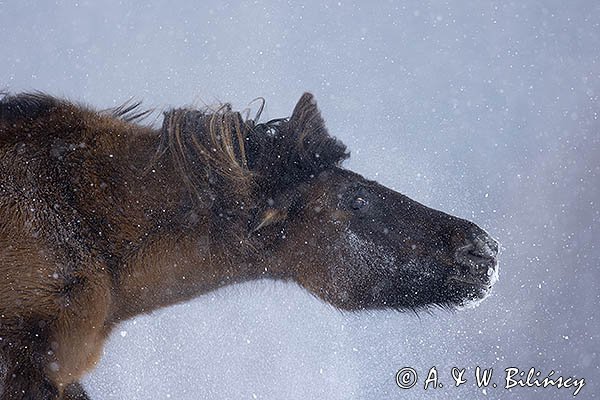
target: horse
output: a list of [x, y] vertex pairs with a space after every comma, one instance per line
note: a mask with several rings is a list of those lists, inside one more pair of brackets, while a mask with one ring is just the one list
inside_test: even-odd
[[474, 223], [430, 208], [341, 166], [349, 154], [345, 145], [329, 133], [312, 94], [303, 94], [289, 117], [260, 122], [260, 111], [253, 119], [224, 104], [216, 108], [183, 107], [167, 110], [160, 128], [142, 122], [149, 112], [133, 102], [110, 110], [98, 110], [39, 92], [1, 95], [0, 104], [0, 399], [88, 399], [79, 379], [97, 363], [105, 340], [120, 322], [192, 298], [224, 286], [259, 279], [291, 280], [339, 310], [354, 311], [380, 309], [417, 311], [433, 307], [455, 309], [486, 298], [497, 279], [498, 242]]

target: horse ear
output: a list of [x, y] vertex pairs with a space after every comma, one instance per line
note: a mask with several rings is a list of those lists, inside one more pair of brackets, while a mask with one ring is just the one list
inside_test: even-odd
[[298, 138], [300, 143], [309, 135], [318, 135], [327, 134], [325, 123], [317, 106], [314, 96], [310, 93], [304, 93], [296, 104], [289, 121], [291, 128]]
[[273, 208], [268, 208], [262, 213], [258, 222], [254, 228], [252, 229], [252, 233], [256, 232], [265, 227], [283, 220], [287, 217], [287, 211], [281, 209]]

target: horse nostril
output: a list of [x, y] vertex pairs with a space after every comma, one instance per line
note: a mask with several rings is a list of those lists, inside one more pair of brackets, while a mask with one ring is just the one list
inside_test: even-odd
[[498, 252], [498, 245], [496, 241], [484, 232], [479, 232], [468, 239], [465, 244], [456, 250], [454, 256], [456, 262], [466, 268], [465, 272], [473, 277], [480, 277], [485, 280], [493, 276], [496, 269], [496, 259]]
[[496, 241], [487, 234], [482, 234], [475, 237], [472, 242], [474, 246], [472, 250], [471, 249], [472, 254], [479, 256], [483, 258], [490, 258], [495, 259], [498, 253], [498, 245]]

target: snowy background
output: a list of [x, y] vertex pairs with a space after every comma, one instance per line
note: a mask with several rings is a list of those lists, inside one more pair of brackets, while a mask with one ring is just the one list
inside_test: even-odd
[[[232, 287], [124, 324], [110, 340], [100, 366], [84, 381], [94, 399], [409, 399], [486, 398], [519, 399], [563, 399], [571, 397], [572, 389], [488, 389], [486, 394], [471, 382], [458, 388], [450, 388], [449, 370], [452, 366], [493, 368], [499, 376], [505, 367], [538, 368], [545, 377], [552, 369], [563, 375], [585, 377], [588, 384], [577, 398], [593, 398], [600, 393], [600, 300], [600, 184], [600, 3], [596, 1], [442, 1], [291, 3], [271, 1], [238, 3], [217, 1], [179, 3], [167, 1], [153, 3], [0, 1], [0, 87], [14, 91], [37, 89], [104, 108], [122, 103], [132, 96], [159, 110], [172, 106], [230, 101], [239, 109], [259, 95], [267, 98], [266, 118], [287, 116], [304, 90], [314, 92], [331, 131], [349, 146], [353, 154], [346, 166], [426, 204], [475, 221], [502, 242], [500, 280], [492, 296], [478, 308], [455, 313], [439, 312], [417, 316], [397, 313], [341, 314], [291, 284], [260, 282]], [[397, 369], [411, 365], [423, 375], [433, 365], [439, 369], [445, 388], [400, 390], [393, 381]]]

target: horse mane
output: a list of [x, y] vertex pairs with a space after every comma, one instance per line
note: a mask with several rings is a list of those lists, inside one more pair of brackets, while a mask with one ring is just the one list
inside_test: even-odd
[[[171, 160], [177, 174], [182, 180], [196, 210], [213, 215], [214, 226], [225, 230], [235, 226], [245, 226], [265, 201], [288, 189], [314, 178], [322, 171], [338, 166], [348, 155], [345, 145], [328, 134], [322, 117], [311, 94], [305, 93], [299, 100], [290, 117], [260, 122], [260, 110], [254, 118], [244, 117], [229, 104], [203, 109], [181, 108], [165, 111], [154, 162], [166, 156]], [[0, 92], [0, 126], [15, 126], [0, 134], [0, 142], [11, 142], [23, 140], [34, 141], [42, 146], [52, 146], [56, 138], [68, 142], [79, 140], [79, 135], [88, 129], [85, 125], [88, 112], [134, 125], [153, 112], [141, 108], [141, 102], [128, 101], [117, 107], [96, 112], [86, 107], [39, 92], [11, 95]]]
[[146, 109], [142, 108], [142, 101], [136, 101], [131, 98], [120, 105], [115, 107], [109, 108], [100, 112], [102, 114], [108, 115], [125, 122], [135, 123], [139, 123], [147, 117], [154, 112], [154, 109]]
[[[21, 120], [33, 121], [58, 109], [68, 109], [73, 107], [73, 104], [66, 100], [55, 97], [40, 91], [28, 92], [16, 94], [11, 94], [5, 91], [0, 91], [0, 120], [11, 122]], [[109, 108], [99, 111], [99, 114], [118, 119], [125, 122], [136, 123], [140, 122], [154, 111], [153, 109], [142, 109], [142, 101], [135, 101], [131, 99], [126, 101], [118, 106]]]
[[215, 109], [206, 108], [201, 110], [187, 108], [175, 109], [165, 112], [161, 134], [160, 156], [168, 153], [193, 198], [205, 207], [210, 204], [218, 203], [216, 208], [222, 218], [232, 218], [236, 214], [247, 219], [248, 213], [258, 206], [256, 202], [273, 196], [278, 192], [311, 179], [324, 170], [336, 167], [349, 156], [343, 143], [329, 135], [312, 95], [305, 92], [290, 117], [260, 122], [260, 111], [254, 119], [242, 117], [241, 113], [232, 109], [230, 104], [225, 104]]
[[33, 120], [49, 112], [63, 103], [62, 101], [54, 97], [41, 92], [34, 92], [12, 95], [7, 92], [3, 91], [0, 94], [0, 120], [11, 122], [22, 119]]
[[[241, 112], [233, 111], [230, 104], [225, 104], [216, 109], [207, 108], [200, 110], [185, 108], [169, 110], [164, 115], [159, 152], [169, 152], [176, 165], [189, 185], [201, 184], [211, 178], [218, 178], [244, 196], [252, 188], [268, 186], [272, 187], [301, 182], [328, 168], [332, 168], [348, 157], [345, 145], [329, 135], [312, 95], [306, 92], [298, 102], [291, 117], [275, 119], [267, 122], [259, 122], [260, 111], [254, 119], [242, 117]], [[8, 122], [33, 121], [47, 115], [69, 116], [69, 123], [80, 114], [72, 111], [86, 110], [86, 108], [41, 92], [32, 92], [13, 95], [0, 91], [0, 121]], [[153, 109], [142, 109], [141, 102], [129, 100], [116, 107], [103, 110], [97, 113], [129, 123], [138, 123], [152, 113]]]

